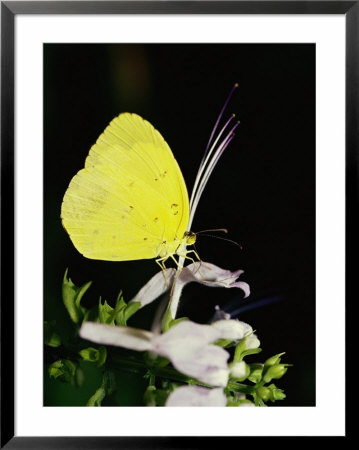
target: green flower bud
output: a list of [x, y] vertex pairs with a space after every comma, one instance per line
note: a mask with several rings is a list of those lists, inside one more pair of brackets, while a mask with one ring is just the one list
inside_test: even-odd
[[264, 401], [270, 401], [274, 402], [278, 400], [283, 400], [286, 396], [283, 391], [283, 390], [279, 389], [273, 384], [270, 385], [266, 387], [264, 386], [258, 388], [256, 391], [257, 395]]
[[273, 384], [272, 384], [267, 387], [271, 390], [271, 399], [272, 401], [281, 400], [287, 397], [286, 396], [284, 392], [284, 391], [278, 388]]
[[144, 394], [144, 402], [146, 405], [147, 406], [156, 406], [156, 387], [154, 386], [148, 386]]
[[270, 382], [273, 379], [278, 379], [280, 378], [286, 373], [288, 365], [284, 364], [277, 364], [270, 366], [266, 372], [262, 380], [266, 383]]
[[249, 380], [254, 383], [258, 383], [261, 380], [264, 366], [262, 365], [264, 364], [251, 364], [250, 367], [250, 374], [248, 377]]
[[251, 407], [256, 405], [251, 401], [247, 399], [242, 399], [244, 400], [239, 400], [237, 406], [242, 407], [249, 407], [247, 406]]
[[49, 374], [50, 378], [57, 379], [61, 381], [66, 382], [73, 384], [75, 383], [75, 377], [76, 369], [77, 365], [73, 362], [69, 360], [63, 359], [65, 360], [59, 360], [55, 362], [49, 366]]
[[271, 357], [265, 361], [264, 365], [266, 366], [264, 367], [269, 367], [275, 365], [275, 364], [279, 364], [281, 359], [281, 356], [285, 354], [285, 352], [281, 352], [283, 353], [280, 353]]
[[91, 347], [84, 349], [79, 352], [80, 356], [82, 357], [84, 361], [88, 361], [94, 363], [99, 367], [103, 365], [106, 361], [107, 353], [106, 347], [102, 346], [98, 349]]
[[72, 321], [76, 324], [80, 323], [85, 315], [86, 309], [80, 305], [81, 300], [83, 296], [90, 286], [92, 282], [89, 282], [82, 286], [78, 287], [72, 282], [70, 278], [67, 278], [68, 271], [66, 270], [63, 281], [62, 288], [62, 296], [64, 304], [69, 314]]
[[140, 308], [141, 304], [140, 302], [132, 302], [128, 304], [125, 302], [122, 296], [122, 290], [118, 295], [114, 309], [105, 300], [103, 305], [100, 297], [98, 309], [99, 319], [101, 323], [113, 325], [118, 324], [116, 325], [125, 326], [127, 325], [127, 320]]
[[259, 348], [260, 342], [256, 336], [252, 334], [251, 334], [242, 339], [237, 345], [235, 351], [233, 361], [237, 362], [241, 361], [245, 356], [252, 354], [256, 354], [261, 352], [261, 349]]
[[265, 401], [267, 401], [271, 399], [271, 390], [267, 387], [263, 387], [265, 386], [258, 388], [256, 391], [258, 396], [264, 400]]
[[117, 312], [108, 304], [106, 299], [102, 305], [102, 301], [101, 296], [99, 300], [98, 310], [99, 318], [100, 322], [105, 324], [114, 325]]

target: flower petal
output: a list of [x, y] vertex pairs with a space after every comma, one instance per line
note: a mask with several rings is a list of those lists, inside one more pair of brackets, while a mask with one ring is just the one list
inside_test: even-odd
[[242, 282], [236, 282], [237, 278], [245, 271], [241, 270], [233, 271], [223, 269], [211, 263], [205, 262], [187, 265], [183, 270], [179, 278], [182, 283], [186, 284], [192, 281], [195, 281], [208, 286], [215, 287], [223, 287], [227, 288], [238, 287], [242, 289], [245, 293], [246, 298], [250, 292], [248, 283]]
[[215, 342], [217, 340], [221, 337], [221, 331], [216, 329], [211, 325], [205, 325], [196, 323], [189, 320], [183, 320], [170, 328], [167, 332], [155, 338], [155, 340], [161, 345], [191, 345], [191, 343], [197, 345], [203, 345]]
[[149, 304], [156, 299], [161, 295], [167, 291], [171, 285], [176, 271], [177, 270], [173, 268], [169, 268], [164, 271], [160, 271], [149, 280], [140, 290], [136, 295], [129, 303], [140, 302], [141, 304], [140, 308], [141, 308]]
[[152, 351], [169, 359], [172, 363], [174, 367], [182, 373], [210, 385], [217, 386], [224, 386], [227, 384], [229, 373], [227, 362], [229, 355], [223, 348], [210, 344], [220, 338], [221, 332], [210, 325], [203, 325], [188, 321], [184, 321], [177, 324], [164, 334], [154, 337], [153, 342]]
[[213, 345], [209, 345], [205, 346], [199, 346], [185, 351], [173, 348], [171, 352], [167, 353], [167, 356], [171, 361], [174, 367], [179, 371], [184, 374], [194, 378], [206, 384], [213, 386], [221, 386], [223, 387], [227, 385], [229, 374], [229, 369], [227, 363], [229, 357], [229, 353], [219, 346]]
[[221, 334], [221, 339], [239, 340], [252, 333], [253, 330], [251, 326], [244, 322], [233, 319], [228, 320], [220, 320], [212, 323], [211, 326], [215, 327]]
[[171, 393], [167, 399], [165, 406], [226, 406], [227, 402], [227, 399], [223, 391], [224, 390], [220, 388], [208, 389], [203, 387], [197, 386], [181, 386]]
[[248, 284], [240, 281], [236, 282], [237, 278], [243, 273], [243, 270], [238, 270], [234, 272], [229, 271], [207, 262], [196, 262], [198, 263], [193, 263], [183, 268], [180, 275], [175, 284], [171, 302], [171, 312], [173, 317], [175, 317], [181, 292], [187, 283], [194, 282], [198, 282], [207, 286], [212, 287], [239, 288], [243, 290], [247, 298], [251, 292]]
[[110, 345], [122, 347], [133, 350], [141, 351], [150, 350], [152, 346], [151, 340], [152, 342], [153, 335], [151, 332], [144, 330], [130, 327], [116, 326], [91, 322], [84, 322], [79, 331], [79, 335], [84, 339], [103, 345]]

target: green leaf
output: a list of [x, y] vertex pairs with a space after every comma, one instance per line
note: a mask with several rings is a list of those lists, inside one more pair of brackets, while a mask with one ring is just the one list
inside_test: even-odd
[[105, 324], [114, 325], [115, 315], [115, 310], [108, 304], [106, 299], [102, 305], [102, 300], [100, 296], [98, 308], [99, 318], [100, 322]]
[[72, 321], [76, 324], [78, 324], [83, 320], [86, 310], [87, 309], [80, 305], [81, 299], [92, 283], [91, 281], [87, 283], [80, 287], [78, 287], [72, 282], [70, 278], [67, 278], [68, 270], [67, 268], [64, 277], [62, 287], [62, 295], [63, 301]]
[[141, 305], [141, 302], [132, 302], [125, 307], [123, 315], [124, 322], [123, 325], [127, 325], [127, 322], [130, 317], [137, 312]]
[[122, 290], [118, 295], [114, 309], [105, 301], [103, 305], [100, 297], [98, 309], [99, 313], [99, 318], [100, 322], [111, 325], [115, 325], [115, 322], [117, 325], [126, 326], [127, 324], [127, 320], [138, 310], [140, 306], [140, 302], [134, 302], [127, 305], [122, 296]]

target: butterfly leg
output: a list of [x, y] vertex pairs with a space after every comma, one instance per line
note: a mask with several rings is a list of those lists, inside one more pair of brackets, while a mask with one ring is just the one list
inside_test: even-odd
[[165, 279], [166, 285], [169, 286], [168, 280], [166, 274], [166, 269], [165, 262], [168, 258], [166, 255], [165, 257], [159, 258], [154, 261], [160, 266], [160, 267], [162, 271], [163, 275]]
[[190, 253], [194, 253], [198, 260], [198, 261], [202, 262], [201, 261], [199, 257], [199, 256], [196, 251], [192, 250], [188, 251], [184, 252], [186, 253], [177, 253], [178, 256], [190, 260], [194, 265], [196, 268], [196, 261], [192, 258], [188, 256], [186, 256]]
[[179, 254], [178, 252], [178, 255], [190, 260], [194, 265], [196, 268], [196, 263], [194, 259], [188, 256], [187, 257], [188, 253], [194, 253], [194, 254], [197, 258], [199, 262], [199, 267], [197, 268], [196, 269], [194, 273], [196, 274], [198, 271], [203, 281], [204, 279], [204, 278], [199, 271], [202, 264], [202, 261], [196, 251], [192, 249], [183, 254]]

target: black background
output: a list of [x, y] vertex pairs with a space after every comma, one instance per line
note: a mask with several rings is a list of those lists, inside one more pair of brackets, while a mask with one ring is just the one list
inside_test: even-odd
[[[276, 406], [315, 406], [315, 46], [311, 44], [167, 44], [139, 45], [107, 44], [45, 44], [44, 52], [44, 320], [56, 319], [59, 330], [71, 326], [61, 299], [61, 283], [66, 267], [77, 286], [91, 280], [93, 284], [83, 300], [86, 307], [96, 303], [100, 295], [112, 305], [121, 288], [128, 301], [159, 268], [154, 261], [108, 262], [87, 260], [76, 251], [61, 224], [60, 213], [62, 198], [71, 179], [83, 166], [89, 150], [109, 122], [122, 111], [135, 112], [150, 121], [162, 134], [170, 146], [180, 166], [190, 192], [213, 125], [228, 94], [235, 82], [239, 84], [224, 117], [234, 112], [241, 123], [232, 142], [223, 155], [213, 173], [198, 207], [192, 227], [193, 231], [226, 227], [229, 231], [228, 237], [242, 244], [243, 250], [225, 241], [199, 236], [196, 246], [202, 259], [228, 269], [244, 269], [241, 279], [251, 286], [251, 295], [246, 301], [247, 305], [259, 299], [281, 295], [282, 301], [244, 312], [238, 317], [254, 327], [264, 351], [255, 358], [261, 361], [274, 354], [285, 351], [283, 362], [294, 364], [276, 385], [286, 390], [287, 398]], [[190, 284], [184, 292], [179, 313], [206, 324], [213, 313], [214, 306], [240, 301], [241, 292], [233, 289], [212, 289]], [[77, 389], [46, 379], [44, 403], [48, 405], [82, 405], [84, 400]], [[129, 325], [149, 328], [157, 303], [138, 312]], [[93, 375], [94, 383], [85, 386], [85, 395], [92, 394], [99, 375], [89, 372], [88, 379]], [[139, 391], [139, 381], [132, 377], [125, 380], [128, 385], [133, 381], [133, 392]], [[136, 404], [136, 400], [126, 399], [122, 404]]]

